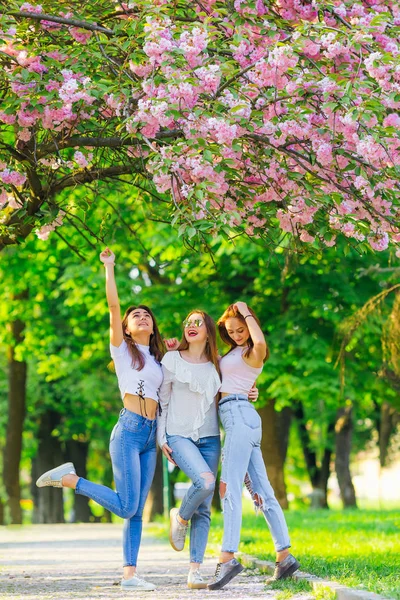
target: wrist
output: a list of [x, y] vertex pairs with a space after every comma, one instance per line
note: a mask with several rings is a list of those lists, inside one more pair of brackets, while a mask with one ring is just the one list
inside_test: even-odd
[[103, 263], [105, 268], [110, 266], [114, 267], [115, 265], [114, 261], [113, 263]]
[[249, 314], [243, 317], [246, 319], [250, 317], [255, 317], [253, 315], [249, 313]]

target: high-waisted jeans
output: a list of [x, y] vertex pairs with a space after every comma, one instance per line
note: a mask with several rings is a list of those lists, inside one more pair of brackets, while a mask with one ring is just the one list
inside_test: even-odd
[[226, 489], [222, 502], [224, 518], [224, 531], [222, 547], [222, 551], [229, 552], [236, 552], [239, 546], [242, 517], [242, 492], [245, 476], [257, 508], [263, 512], [271, 533], [276, 551], [280, 551], [290, 547], [290, 541], [287, 526], [283, 512], [276, 498], [268, 478], [260, 446], [262, 433], [260, 417], [253, 405], [244, 395], [229, 395], [220, 400], [219, 415], [225, 431], [225, 439], [222, 454], [222, 462], [221, 483], [226, 483]]
[[221, 447], [220, 436], [203, 437], [196, 441], [177, 435], [167, 435], [167, 442], [173, 451], [172, 457], [179, 467], [193, 482], [183, 499], [179, 512], [181, 518], [191, 522], [190, 533], [190, 561], [194, 563], [202, 563], [207, 543], [210, 526], [211, 503], [215, 486], [215, 480], [218, 468]]
[[110, 452], [116, 491], [102, 485], [93, 483], [83, 478], [79, 478], [76, 488], [76, 493], [89, 497], [102, 506], [125, 520], [123, 532], [123, 544], [124, 566], [136, 566], [142, 530], [142, 515], [145, 502], [149, 492], [154, 475], [156, 464], [156, 419], [152, 420], [143, 417], [124, 408], [121, 411], [119, 419], [112, 431], [110, 439]]

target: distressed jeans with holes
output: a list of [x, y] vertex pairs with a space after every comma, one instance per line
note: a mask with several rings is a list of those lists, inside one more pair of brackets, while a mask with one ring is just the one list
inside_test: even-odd
[[173, 451], [172, 457], [182, 471], [194, 482], [184, 496], [178, 515], [184, 520], [191, 521], [190, 532], [190, 562], [202, 563], [207, 543], [210, 526], [211, 505], [220, 455], [220, 436], [203, 437], [196, 441], [177, 435], [167, 435], [167, 442]]
[[124, 566], [136, 566], [142, 531], [142, 517], [144, 505], [151, 486], [154, 475], [156, 463], [156, 421], [145, 418], [124, 408], [121, 410], [120, 417], [111, 434], [110, 443], [110, 454], [116, 491], [102, 485], [94, 483], [83, 478], [79, 478], [76, 488], [76, 493], [89, 497], [105, 508], [124, 519], [123, 540], [123, 546]]
[[287, 526], [283, 512], [276, 498], [268, 478], [260, 447], [262, 431], [261, 426], [261, 419], [254, 407], [244, 395], [234, 395], [232, 401], [225, 401], [233, 396], [227, 396], [221, 400], [222, 404], [219, 408], [219, 415], [225, 431], [225, 438], [222, 456], [221, 484], [227, 484], [222, 500], [224, 519], [224, 531], [222, 547], [222, 551], [234, 553], [238, 550], [242, 518], [242, 493], [243, 485], [247, 472], [248, 478], [248, 484], [252, 491], [253, 500], [257, 508], [263, 512], [272, 536], [276, 552], [290, 547], [290, 541]]

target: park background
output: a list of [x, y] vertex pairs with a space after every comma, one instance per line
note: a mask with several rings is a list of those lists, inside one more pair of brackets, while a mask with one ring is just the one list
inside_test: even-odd
[[[241, 98], [240, 93], [257, 94], [243, 47], [262, 13], [259, 2], [247, 2], [251, 10], [231, 10], [238, 32], [234, 41], [243, 51], [239, 71], [220, 30], [209, 28], [215, 47], [195, 49], [210, 78], [192, 102], [171, 92], [166, 109], [147, 89], [148, 103], [136, 120], [133, 90], [142, 89], [144, 42], [154, 44], [163, 27], [154, 27], [146, 41], [143, 15], [161, 19], [168, 14], [186, 35], [196, 18], [207, 28], [207, 19], [186, 3], [170, 13], [169, 2], [137, 3], [143, 14], [135, 6], [102, 18], [96, 12], [116, 7], [105, 0], [99, 3], [67, 3], [83, 27], [63, 21], [40, 28], [37, 12], [54, 13], [52, 2], [42, 2], [43, 8], [14, 0], [1, 12], [5, 31], [15, 17], [3, 50], [1, 133], [0, 252], [0, 525], [112, 521], [111, 515], [82, 496], [34, 487], [38, 475], [61, 462], [73, 460], [79, 474], [112, 486], [108, 439], [121, 407], [115, 374], [109, 369], [108, 313], [99, 254], [107, 244], [116, 253], [116, 275], [122, 310], [138, 301], [154, 309], [163, 337], [180, 336], [182, 321], [190, 309], [203, 308], [216, 320], [228, 304], [243, 299], [259, 316], [272, 354], [257, 382], [260, 392], [257, 406], [263, 422], [262, 450], [272, 485], [288, 519], [295, 551], [305, 570], [398, 599], [400, 503], [400, 294], [397, 220], [382, 217], [382, 206], [398, 218], [398, 94], [392, 70], [399, 56], [388, 43], [399, 29], [396, 3], [350, 30], [338, 1], [326, 4], [329, 14], [314, 20], [309, 3], [276, 3], [287, 8], [284, 16], [271, 10], [267, 45], [278, 49], [276, 86], [257, 72], [256, 83], [276, 112]], [[158, 536], [166, 536], [165, 511], [185, 479], [179, 471], [170, 472], [168, 496], [160, 453], [145, 516]], [[272, 544], [265, 524], [246, 501], [241, 551], [272, 559]], [[190, 57], [182, 47], [161, 57], [154, 82], [169, 87], [166, 63], [195, 91], [193, 48]], [[222, 519], [216, 494], [210, 548], [216, 550], [221, 537]], [[177, 129], [192, 110], [203, 135]], [[383, 51], [384, 75], [369, 55], [373, 49]], [[274, 143], [253, 137], [262, 122]], [[338, 125], [340, 118], [360, 140], [357, 146]], [[358, 41], [367, 24], [373, 48]], [[241, 151], [247, 156], [245, 173], [236, 162]], [[363, 56], [354, 79], [353, 53]], [[350, 3], [360, 11], [373, 12], [368, 3]], [[316, 46], [334, 26], [337, 36]], [[297, 36], [275, 39], [279, 28]], [[387, 39], [377, 30], [388, 20]], [[209, 67], [209, 60], [219, 62], [220, 74]], [[190, 155], [194, 162], [183, 165], [178, 158]], [[225, 103], [216, 96], [229, 88]], [[375, 214], [372, 221], [360, 205]], [[101, 23], [90, 28], [84, 19]]]

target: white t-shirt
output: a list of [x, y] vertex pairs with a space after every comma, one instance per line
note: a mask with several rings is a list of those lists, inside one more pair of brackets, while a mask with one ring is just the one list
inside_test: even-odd
[[196, 442], [199, 438], [219, 435], [219, 427], [215, 397], [221, 384], [220, 378], [212, 362], [202, 363], [190, 363], [182, 358], [178, 351], [170, 351], [165, 354], [162, 360], [164, 378], [159, 392], [161, 413], [157, 418], [157, 439], [161, 448], [166, 441], [166, 435], [178, 435], [192, 439]]
[[139, 371], [132, 366], [132, 358], [127, 344], [124, 339], [119, 347], [115, 347], [110, 342], [110, 351], [115, 367], [122, 400], [126, 394], [138, 395], [140, 391], [145, 398], [150, 398], [158, 402], [158, 393], [163, 379], [162, 368], [153, 355], [150, 354], [149, 346], [137, 344], [137, 347], [144, 356], [145, 362], [143, 369]]

